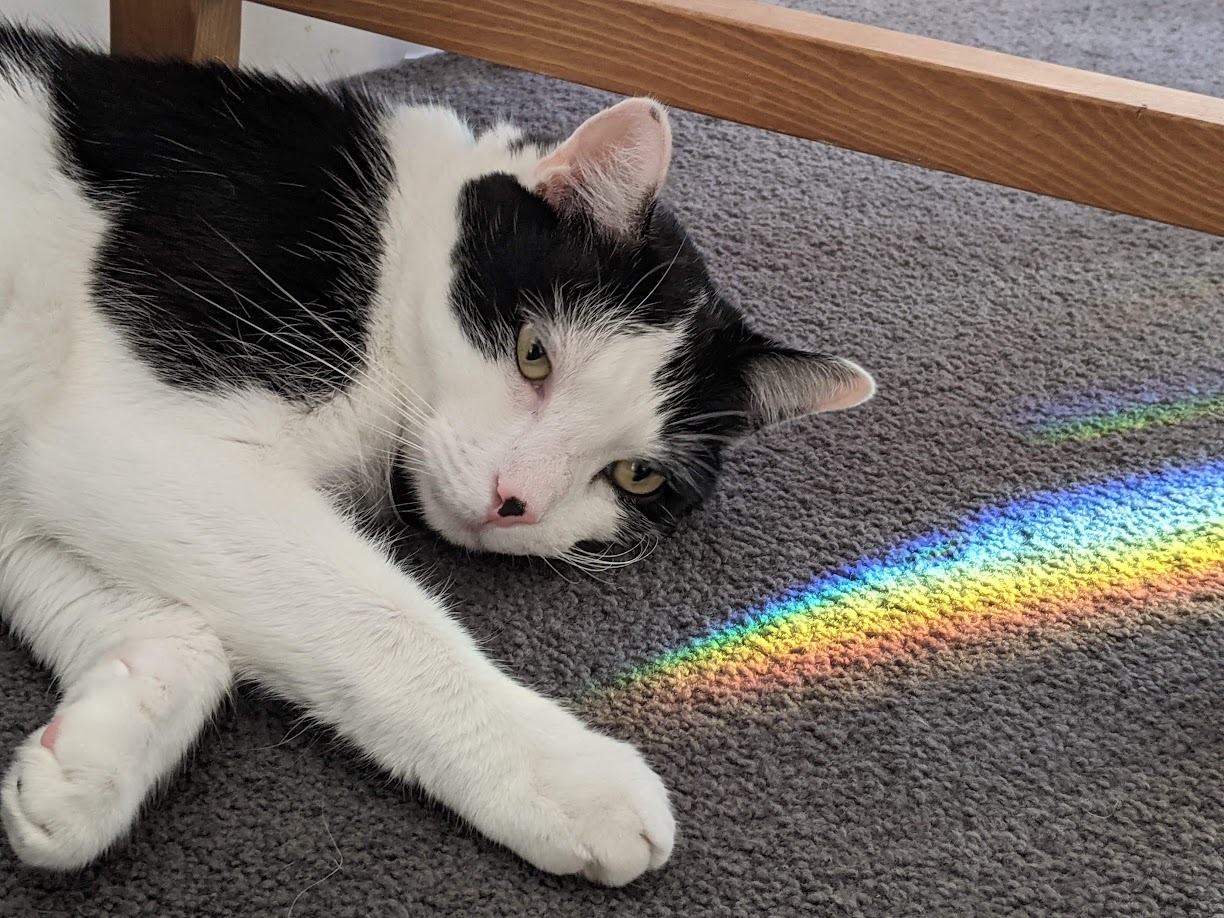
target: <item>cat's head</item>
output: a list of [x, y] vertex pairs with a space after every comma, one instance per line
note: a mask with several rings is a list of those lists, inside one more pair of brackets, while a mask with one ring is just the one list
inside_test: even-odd
[[749, 432], [777, 422], [860, 404], [875, 391], [871, 376], [850, 360], [792, 349], [753, 331], [714, 287], [700, 256], [673, 215], [658, 200], [671, 159], [671, 133], [665, 109], [648, 99], [630, 99], [590, 118], [561, 144], [529, 141], [503, 128], [480, 142], [501, 145], [499, 166], [464, 184], [458, 208], [458, 238], [450, 255], [449, 334], [437, 327], [429, 337], [430, 410], [402, 464], [420, 511], [431, 527], [454, 544], [494, 552], [566, 557], [585, 542], [635, 547], [668, 531], [712, 490], [725, 447]]

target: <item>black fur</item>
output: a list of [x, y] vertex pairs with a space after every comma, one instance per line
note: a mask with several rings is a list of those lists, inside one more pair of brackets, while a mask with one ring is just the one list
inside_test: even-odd
[[378, 128], [379, 107], [349, 90], [326, 91], [215, 66], [116, 59], [68, 45], [60, 40], [0, 25], [0, 59], [39, 70], [50, 83], [65, 167], [110, 217], [110, 226], [95, 265], [95, 289], [100, 307], [165, 381], [183, 387], [211, 389], [221, 385], [259, 385], [288, 398], [311, 398], [336, 391], [361, 357], [381, 246], [380, 229], [391, 168]]
[[642, 327], [666, 326], [679, 320], [683, 307], [706, 290], [709, 283], [699, 257], [674, 220], [660, 211], [651, 236], [632, 245], [605, 235], [579, 215], [563, 217], [509, 175], [493, 174], [468, 183], [460, 202], [461, 236], [452, 256], [457, 273], [451, 295], [470, 341], [491, 357], [501, 356], [514, 343], [516, 330], [528, 313], [546, 315], [555, 307], [557, 290], [570, 302], [594, 293]]

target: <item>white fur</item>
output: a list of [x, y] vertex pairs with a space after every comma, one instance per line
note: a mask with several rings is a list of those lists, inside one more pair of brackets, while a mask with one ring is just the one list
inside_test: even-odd
[[[465, 180], [493, 169], [530, 170], [534, 148], [509, 158], [505, 132], [477, 141], [450, 112], [406, 107], [388, 125], [396, 177], [367, 369], [345, 395], [311, 411], [254, 391], [205, 396], [167, 388], [136, 360], [91, 303], [87, 270], [108, 220], [56, 166], [46, 100], [38, 87], [0, 83], [0, 603], [6, 622], [55, 672], [64, 688], [52, 750], [39, 729], [18, 749], [0, 793], [5, 828], [20, 858], [59, 870], [86, 864], [122, 837], [153, 786], [172, 771], [234, 678], [252, 678], [336, 729], [392, 774], [420, 785], [484, 832], [540, 868], [620, 885], [667, 860], [675, 831], [664, 786], [634, 749], [590, 730], [561, 708], [515, 683], [491, 664], [433, 596], [352, 527], [326, 494], [352, 478], [379, 483], [396, 441], [408, 442], [410, 463], [453, 463], [426, 479], [441, 490], [426, 506], [432, 520], [458, 541], [504, 551], [546, 553], [613, 529], [618, 510], [597, 470], [610, 461], [649, 453], [657, 433], [652, 393], [640, 382], [622, 392], [624, 412], [604, 406], [610, 384], [644, 375], [675, 343], [663, 334], [587, 352], [556, 329], [554, 384], [541, 395], [505, 362], [485, 360], [465, 341], [447, 304], [457, 191]], [[519, 474], [548, 509], [540, 524], [482, 534], [457, 529], [465, 515], [483, 512], [498, 474]], [[558, 458], [542, 478], [535, 460], [545, 452]]]

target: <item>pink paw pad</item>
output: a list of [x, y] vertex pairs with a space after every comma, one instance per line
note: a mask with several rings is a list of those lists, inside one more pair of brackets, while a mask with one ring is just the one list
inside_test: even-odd
[[40, 744], [50, 751], [54, 751], [54, 746], [58, 738], [62, 724], [62, 718], [55, 718], [44, 730], [40, 739]]

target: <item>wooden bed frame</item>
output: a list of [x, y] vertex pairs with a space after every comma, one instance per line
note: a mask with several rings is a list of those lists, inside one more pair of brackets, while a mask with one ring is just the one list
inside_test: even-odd
[[[742, 0], [258, 0], [272, 6], [624, 94], [647, 94], [681, 108], [872, 154], [1224, 236], [1224, 100]], [[111, 0], [112, 47], [116, 52], [238, 63], [241, 0]]]

